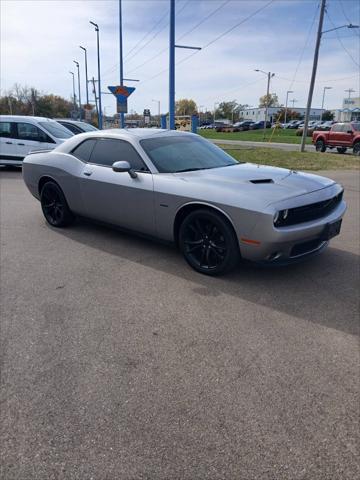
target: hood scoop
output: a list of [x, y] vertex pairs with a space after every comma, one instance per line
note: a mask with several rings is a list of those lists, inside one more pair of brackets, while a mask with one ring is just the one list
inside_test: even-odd
[[255, 180], [250, 180], [251, 183], [256, 184], [266, 184], [273, 183], [275, 182], [271, 179], [253, 179]]

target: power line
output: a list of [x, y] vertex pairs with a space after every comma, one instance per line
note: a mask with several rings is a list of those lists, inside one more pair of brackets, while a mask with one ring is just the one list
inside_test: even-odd
[[[226, 1], [221, 4], [221, 5], [211, 12], [199, 22], [189, 30], [176, 39], [176, 43], [177, 42], [190, 33], [191, 33], [220, 10], [228, 3], [232, 0], [226, 0]], [[133, 69], [132, 69], [127, 73], [132, 73], [158, 57], [168, 50], [168, 47], [166, 47], [139, 65]]]
[[304, 54], [309, 42], [311, 34], [315, 21], [318, 12], [319, 4], [317, 4], [309, 31], [308, 32], [305, 42], [300, 55], [299, 60], [297, 65], [288, 90], [291, 90], [295, 81], [297, 74], [303, 59]]
[[[246, 17], [227, 30], [210, 41], [201, 48], [201, 50], [196, 50], [192, 53], [186, 57], [176, 63], [176, 66], [183, 63], [195, 55], [206, 49], [217, 41], [225, 36], [232, 31], [237, 28], [244, 23], [252, 18], [272, 4], [276, 0], [269, 0], [266, 4], [259, 8], [251, 14]], [[150, 78], [144, 81], [149, 81], [168, 71], [168, 69], [166, 69]]]
[[[337, 30], [335, 31], [337, 38], [338, 42], [339, 42], [343, 49], [356, 66], [360, 67], [360, 64], [356, 61], [352, 55], [347, 49], [343, 43], [337, 31]], [[330, 22], [335, 29], [336, 27], [334, 23], [329, 15], [327, 11], [325, 12]]]

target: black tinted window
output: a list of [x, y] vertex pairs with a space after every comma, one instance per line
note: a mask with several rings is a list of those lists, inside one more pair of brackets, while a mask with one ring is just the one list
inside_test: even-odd
[[108, 139], [100, 139], [95, 146], [91, 155], [90, 162], [93, 163], [106, 166], [112, 166], [114, 162], [121, 161], [127, 161], [134, 170], [141, 170], [146, 171], [148, 170], [136, 150], [127, 142], [122, 140]]
[[11, 138], [12, 136], [11, 122], [0, 122], [0, 137], [6, 137]]
[[22, 123], [18, 122], [17, 125], [17, 138], [19, 139], [33, 141], [43, 142], [47, 142], [54, 143], [44, 132], [34, 125], [30, 123]]
[[72, 133], [77, 134], [82, 133], [81, 129], [79, 128], [75, 125], [68, 123], [57, 122], [59, 123], [72, 132]]
[[90, 140], [86, 140], [73, 150], [72, 153], [74, 156], [83, 161], [88, 162], [90, 159], [91, 154], [93, 149], [96, 142], [96, 139], [88, 139]]

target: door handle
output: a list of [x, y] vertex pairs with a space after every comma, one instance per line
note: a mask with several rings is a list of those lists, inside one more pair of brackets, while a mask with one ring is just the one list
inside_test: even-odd
[[4, 142], [7, 144], [13, 144], [13, 142]]
[[88, 170], [86, 170], [82, 173], [87, 176], [91, 176], [93, 172]]
[[23, 143], [18, 143], [17, 145], [21, 146], [25, 146], [25, 144]]

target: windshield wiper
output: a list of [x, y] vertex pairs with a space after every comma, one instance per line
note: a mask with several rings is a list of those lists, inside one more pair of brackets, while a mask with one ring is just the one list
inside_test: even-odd
[[175, 171], [172, 173], [176, 173], [187, 172], [201, 170], [208, 168], [212, 168], [210, 167], [196, 167], [192, 168], [189, 168]]

